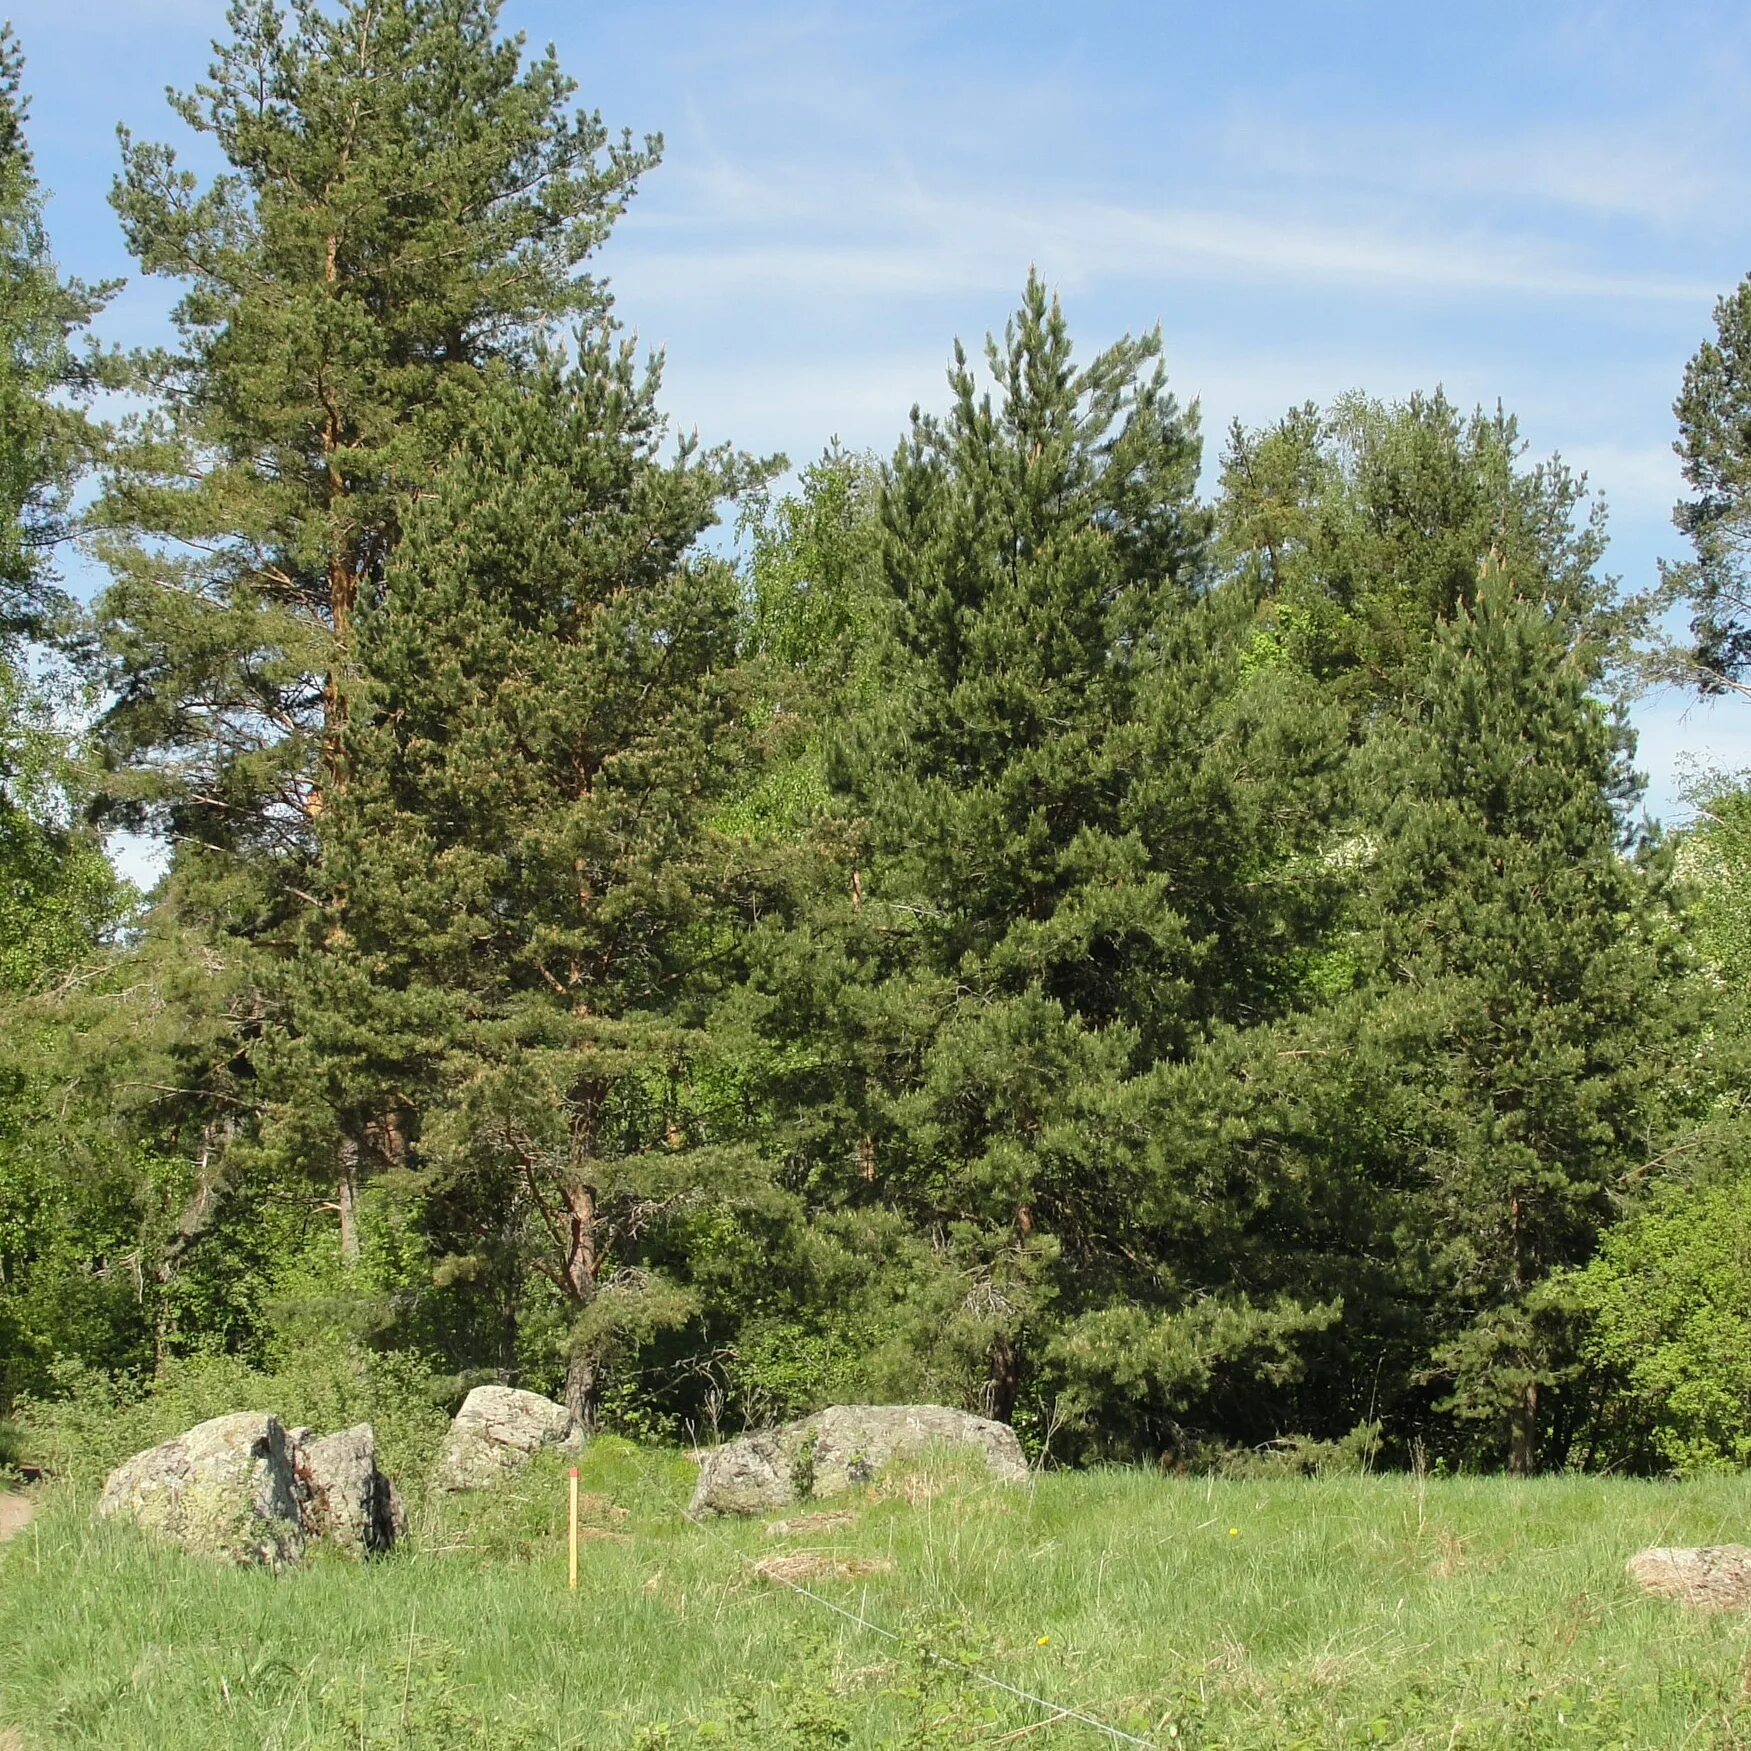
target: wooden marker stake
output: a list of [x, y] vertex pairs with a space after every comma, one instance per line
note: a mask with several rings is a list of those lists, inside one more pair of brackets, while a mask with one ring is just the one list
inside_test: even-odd
[[578, 1552], [579, 1536], [578, 1513], [578, 1489], [579, 1473], [577, 1467], [571, 1467], [569, 1474], [569, 1589], [576, 1592], [578, 1585]]

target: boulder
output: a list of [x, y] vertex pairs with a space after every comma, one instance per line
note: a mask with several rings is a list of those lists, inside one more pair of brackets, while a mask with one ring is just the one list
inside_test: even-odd
[[812, 1489], [804, 1487], [798, 1463], [806, 1425], [812, 1418], [770, 1430], [750, 1433], [714, 1449], [702, 1450], [700, 1457], [701, 1470], [689, 1510], [694, 1516], [714, 1514], [756, 1514], [790, 1505], [811, 1495]]
[[936, 1447], [952, 1447], [977, 1454], [994, 1479], [1006, 1483], [1026, 1482], [1027, 1468], [1013, 1431], [1004, 1424], [941, 1406], [836, 1406], [775, 1429], [752, 1433], [702, 1454], [700, 1478], [689, 1510], [695, 1514], [751, 1514], [842, 1493], [865, 1484], [888, 1463]]
[[1751, 1608], [1751, 1549], [1739, 1544], [1717, 1547], [1685, 1548], [1653, 1548], [1641, 1552], [1629, 1559], [1629, 1571], [1638, 1584], [1649, 1593], [1701, 1609], [1725, 1610]]
[[100, 1516], [127, 1518], [196, 1552], [221, 1556], [240, 1563], [278, 1568], [302, 1558], [305, 1539], [291, 1445], [276, 1417], [241, 1412], [203, 1422], [181, 1436], [134, 1456], [110, 1474], [98, 1506]]
[[406, 1514], [395, 1487], [379, 1468], [372, 1425], [366, 1423], [320, 1438], [308, 1430], [293, 1430], [290, 1441], [301, 1522], [307, 1539], [324, 1539], [358, 1559], [388, 1552], [406, 1532]]
[[450, 1490], [471, 1490], [491, 1487], [523, 1467], [543, 1448], [567, 1443], [571, 1421], [565, 1407], [534, 1393], [491, 1384], [471, 1390], [454, 1419], [439, 1459], [436, 1474], [439, 1485]]

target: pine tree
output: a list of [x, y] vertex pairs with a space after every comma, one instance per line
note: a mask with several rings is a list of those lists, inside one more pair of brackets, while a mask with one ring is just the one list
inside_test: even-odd
[[[573, 87], [549, 56], [524, 63], [521, 41], [497, 36], [498, 0], [237, 1], [206, 84], [171, 101], [178, 116], [222, 152], [229, 170], [203, 189], [168, 147], [123, 140], [123, 169], [113, 200], [141, 268], [187, 285], [176, 312], [181, 345], [134, 359], [130, 385], [152, 402], [119, 447], [102, 508], [116, 581], [98, 605], [114, 702], [101, 726], [116, 798], [172, 840], [171, 898], [192, 919], [259, 947], [260, 1025], [237, 1045], [243, 1059], [282, 1062], [336, 921], [306, 929], [308, 911], [341, 904], [340, 890], [321, 875], [322, 824], [347, 806], [346, 724], [359, 676], [356, 636], [400, 537], [401, 505], [429, 484], [489, 370], [526, 367], [555, 324], [601, 311], [606, 293], [581, 271], [657, 152], [610, 139], [597, 116], [567, 110]], [[306, 1062], [274, 1099], [289, 1114], [311, 1092], [326, 1096], [327, 1114], [303, 1112], [290, 1144], [337, 1179], [344, 1248], [356, 1252], [355, 1183], [368, 1132], [392, 1130], [380, 1091]]]
[[885, 595], [869, 700], [840, 730], [828, 757], [835, 806], [863, 835], [851, 880], [833, 887], [781, 957], [772, 1022], [800, 1045], [790, 1069], [791, 1173], [822, 1209], [899, 1210], [939, 1261], [931, 1286], [906, 1292], [934, 1309], [919, 1366], [927, 1378], [956, 1377], [997, 1416], [1013, 1416], [1056, 1330], [1103, 1309], [1172, 1298], [1142, 1206], [1152, 1171], [1146, 1079], [1155, 1066], [1186, 1060], [1219, 1024], [1260, 1021], [1294, 1000], [1291, 961], [1322, 908], [1319, 879], [1296, 862], [1310, 842], [1340, 725], [1318, 703], [1246, 682], [1250, 596], [1210, 589], [1196, 419], [1168, 394], [1156, 336], [1123, 341], [1078, 367], [1061, 310], [1035, 277], [1002, 343], [987, 347], [994, 401], [957, 348], [946, 419], [918, 416], [883, 485]]
[[[1388, 405], [1354, 394], [1324, 410], [1305, 405], [1263, 431], [1231, 433], [1217, 508], [1219, 565], [1232, 580], [1250, 582], [1260, 604], [1248, 658], [1342, 705], [1358, 746], [1396, 722], [1421, 694], [1441, 629], [1473, 599], [1481, 566], [1503, 568], [1568, 627], [1575, 660], [1596, 676], [1620, 656], [1624, 616], [1598, 566], [1604, 547], [1604, 513], [1558, 456], [1532, 464], [1515, 421], [1501, 409], [1464, 416], [1439, 392]], [[1342, 1305], [1342, 1316], [1302, 1349], [1305, 1378], [1235, 1406], [1247, 1441], [1288, 1430], [1333, 1435], [1375, 1421], [1400, 1444], [1427, 1434], [1431, 1231], [1422, 1161], [1406, 1148], [1393, 1115], [1406, 1041], [1386, 1037], [1370, 970], [1377, 917], [1369, 898], [1383, 811], [1395, 798], [1390, 760], [1376, 767], [1350, 759], [1333, 794], [1322, 861], [1349, 898], [1304, 966], [1316, 1000], [1271, 1037], [1231, 1043], [1235, 1074], [1198, 1097], [1220, 1122], [1178, 1130], [1175, 1147], [1209, 1184], [1274, 1189], [1224, 1253], [1261, 1295], [1298, 1281], [1317, 1304]], [[1260, 1407], [1279, 1419], [1275, 1427], [1250, 1420]]]
[[74, 338], [100, 307], [108, 290], [61, 279], [51, 257], [28, 140], [22, 52], [9, 27], [0, 28], [0, 991], [28, 990], [50, 969], [63, 968], [92, 938], [112, 907], [115, 886], [98, 846], [76, 830], [66, 791], [65, 737], [55, 721], [50, 690], [26, 658], [32, 644], [67, 630], [53, 562], [56, 547], [71, 535], [70, 496], [95, 438], [77, 403], [93, 378], [72, 350]]
[[1684, 951], [1665, 863], [1626, 822], [1636, 791], [1624, 726], [1593, 693], [1595, 676], [1570, 618], [1490, 565], [1466, 604], [1437, 630], [1427, 672], [1400, 721], [1382, 726], [1367, 756], [1376, 806], [1372, 958], [1357, 1019], [1380, 1075], [1367, 1103], [1410, 1169], [1413, 1243], [1427, 1259], [1435, 1370], [1453, 1383], [1448, 1408], [1502, 1444], [1515, 1473], [1533, 1470], [1552, 1421], [1544, 1390], [1560, 1381], [1563, 1359], [1547, 1290], [1554, 1271], [1587, 1260], [1619, 1190], [1656, 1153], [1662, 1099], [1688, 1026], [1676, 983]]
[[1434, 627], [1468, 601], [1481, 564], [1493, 558], [1524, 578], [1535, 577], [1589, 639], [1604, 647], [1619, 631], [1613, 594], [1597, 573], [1605, 542], [1603, 506], [1586, 503], [1585, 481], [1555, 457], [1528, 467], [1517, 422], [1505, 412], [1461, 414], [1439, 391], [1387, 405], [1353, 394], [1322, 411], [1308, 404], [1259, 432], [1233, 427], [1224, 457], [1219, 513], [1222, 562], [1254, 578], [1261, 595], [1261, 641], [1348, 703], [1360, 720], [1417, 683]]
[[[742, 611], [732, 568], [691, 552], [721, 499], [755, 483], [759, 470], [723, 451], [662, 459], [656, 382], [606, 324], [583, 334], [575, 363], [549, 357], [531, 373], [490, 372], [462, 444], [409, 514], [380, 599], [361, 619], [361, 672], [370, 678], [348, 729], [349, 807], [329, 836], [328, 874], [346, 897], [323, 966], [331, 983], [329, 1059], [356, 1048], [381, 1061], [398, 1040], [408, 1108], [417, 1119], [416, 1177], [453, 1249], [440, 1274], [459, 1281], [499, 1268], [545, 1280], [563, 1318], [567, 1402], [580, 1426], [595, 1423], [607, 1365], [626, 1345], [691, 1313], [682, 1279], [661, 1268], [664, 1237], [734, 1195], [739, 1156], [716, 1139], [693, 1091], [712, 993], [734, 967], [739, 855], [711, 818], [745, 781], [748, 694], [737, 653]], [[368, 1037], [339, 1037], [367, 1013], [376, 1019]]]
[[21, 49], [9, 26], [0, 29], [0, 655], [15, 660], [17, 640], [44, 634], [66, 607], [54, 590], [51, 561], [55, 547], [70, 535], [70, 497], [74, 479], [91, 457], [94, 435], [76, 403], [93, 384], [93, 369], [74, 352], [73, 340], [102, 306], [111, 289], [62, 279], [54, 266], [43, 224], [42, 202], [25, 131], [28, 114]]
[[93, 378], [72, 345], [106, 293], [60, 278], [50, 252], [26, 129], [22, 53], [9, 27], [0, 30], [0, 1409], [18, 1391], [43, 1384], [40, 1371], [61, 1341], [96, 1323], [94, 1307], [123, 1300], [92, 1280], [94, 1258], [117, 1230], [101, 1200], [83, 1197], [66, 1123], [55, 1110], [64, 1091], [43, 1068], [44, 1044], [56, 1031], [42, 1012], [46, 994], [81, 976], [124, 911], [124, 894], [97, 838], [82, 822], [80, 787], [46, 654], [69, 625], [54, 566], [55, 548], [72, 533], [71, 494], [95, 439], [79, 405]]
[[1692, 609], [1693, 648], [1679, 654], [1683, 678], [1707, 691], [1732, 690], [1751, 698], [1751, 572], [1746, 559], [1751, 546], [1751, 281], [1750, 277], [1715, 305], [1715, 334], [1703, 343], [1687, 365], [1675, 410], [1679, 425], [1678, 452], [1693, 496], [1675, 507], [1674, 523], [1692, 544], [1694, 558], [1686, 564], [1663, 568], [1662, 600], [1685, 599]]

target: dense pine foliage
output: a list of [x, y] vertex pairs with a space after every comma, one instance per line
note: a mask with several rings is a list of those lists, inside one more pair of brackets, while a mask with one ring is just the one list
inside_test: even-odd
[[[1578, 1462], [1656, 1469], [1751, 1462], [1741, 1259], [1751, 1185], [1751, 814], [1730, 774], [1675, 843], [1646, 827], [1618, 694], [1636, 624], [1601, 571], [1602, 516], [1560, 461], [1534, 462], [1510, 417], [1354, 396], [1228, 436], [1207, 496], [1198, 408], [1169, 389], [1160, 334], [1084, 352], [1038, 278], [981, 357], [956, 346], [941, 410], [917, 412], [890, 460], [829, 449], [782, 491], [782, 464], [672, 437], [647, 363], [587, 264], [659, 155], [576, 110], [564, 72], [500, 31], [497, 0], [238, 0], [206, 83], [172, 105], [230, 167], [204, 187], [163, 147], [125, 140], [114, 206], [140, 269], [181, 286], [173, 347], [85, 364], [74, 343], [105, 295], [59, 278], [42, 232], [15, 46], [0, 47], [0, 1413], [24, 1396], [145, 1390], [189, 1368], [310, 1368], [443, 1398], [492, 1376], [562, 1394], [579, 1425], [678, 1437], [856, 1398], [943, 1399], [1014, 1422], [1036, 1454], [1218, 1465], [1265, 1447], [1299, 1465], [1342, 1453], [1530, 1470]], [[1750, 292], [1740, 290], [1687, 374], [1678, 408], [1695, 557], [1664, 581], [1695, 608], [1690, 667], [1715, 689], [1744, 685]], [[84, 611], [59, 594], [52, 558], [89, 472], [88, 535], [113, 581]], [[100, 835], [119, 825], [158, 835], [168, 867], [146, 896], [114, 877]], [[107, 385], [134, 411], [105, 429], [79, 409]]]

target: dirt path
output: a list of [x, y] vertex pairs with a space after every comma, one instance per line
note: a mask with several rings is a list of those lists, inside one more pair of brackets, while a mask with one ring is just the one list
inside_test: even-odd
[[[22, 1531], [35, 1515], [37, 1504], [33, 1495], [0, 1490], [0, 1545]], [[0, 1751], [26, 1751], [24, 1740], [15, 1729], [0, 1726]]]
[[[35, 1515], [37, 1504], [32, 1495], [13, 1492], [0, 1492], [0, 1545], [21, 1532]], [[0, 1737], [0, 1751], [5, 1751], [4, 1739]]]

